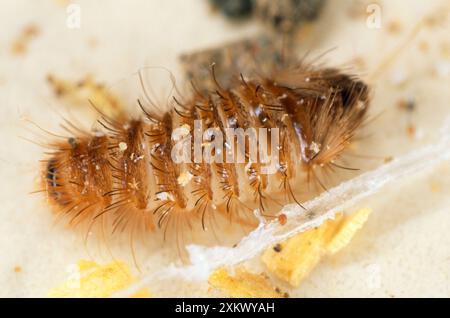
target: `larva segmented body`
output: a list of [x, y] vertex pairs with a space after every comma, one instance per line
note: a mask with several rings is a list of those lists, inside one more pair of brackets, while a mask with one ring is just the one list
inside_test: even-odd
[[[150, 230], [172, 226], [178, 228], [182, 223], [191, 227], [196, 223], [205, 229], [207, 218], [217, 216], [230, 217], [233, 222], [254, 225], [252, 209], [257, 207], [266, 212], [268, 198], [275, 192], [273, 184], [277, 183], [290, 201], [296, 201], [294, 181], [301, 174], [314, 177], [315, 166], [324, 169], [335, 161], [351, 141], [357, 129], [363, 122], [368, 109], [369, 97], [368, 88], [362, 81], [333, 69], [304, 68], [279, 71], [273, 77], [247, 80], [241, 75], [230, 89], [223, 89], [218, 83], [216, 92], [203, 94], [196, 90], [191, 98], [181, 101], [174, 98], [173, 108], [162, 114], [150, 111], [139, 102], [145, 114], [144, 119], [130, 119], [102, 117], [103, 133], [89, 133], [78, 131], [79, 135], [66, 141], [53, 144], [55, 150], [46, 162], [43, 179], [49, 199], [59, 214], [68, 216], [72, 225], [87, 221], [90, 225], [101, 219], [106, 220], [113, 232], [126, 230], [130, 226]], [[173, 137], [177, 127], [184, 127], [188, 133], [196, 132], [195, 121], [200, 121], [202, 129], [212, 128], [226, 136], [226, 129], [265, 128], [270, 137], [277, 128], [279, 133], [278, 160], [274, 174], [263, 173], [263, 164], [250, 158], [251, 144], [245, 145], [244, 152], [245, 163], [237, 163], [217, 160], [213, 162], [174, 162], [172, 155], [177, 139]], [[211, 138], [200, 145], [200, 154], [205, 153], [209, 143], [218, 141]], [[225, 138], [221, 142], [225, 149], [236, 142]], [[195, 157], [197, 149], [193, 146], [186, 148], [191, 158]], [[213, 158], [224, 157], [226, 153], [213, 150]]]

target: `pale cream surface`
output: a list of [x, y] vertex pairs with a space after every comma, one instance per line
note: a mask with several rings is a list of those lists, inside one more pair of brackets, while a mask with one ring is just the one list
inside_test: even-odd
[[[137, 70], [146, 66], [167, 67], [181, 81], [183, 77], [176, 58], [180, 53], [219, 45], [223, 42], [254, 34], [265, 28], [255, 23], [232, 24], [210, 10], [205, 0], [143, 1], [77, 1], [81, 9], [81, 29], [69, 29], [66, 25], [66, 2], [51, 0], [29, 1], [2, 1], [0, 13], [0, 84], [0, 174], [2, 178], [0, 199], [0, 296], [45, 296], [49, 289], [64, 281], [68, 274], [66, 270], [80, 259], [92, 257], [100, 263], [112, 259], [108, 253], [94, 246], [86, 249], [82, 237], [54, 221], [43, 195], [28, 194], [37, 189], [42, 148], [21, 137], [37, 142], [42, 140], [30, 133], [30, 120], [49, 130], [56, 129], [63, 116], [68, 116], [68, 110], [55, 99], [45, 80], [48, 73], [76, 79], [89, 73], [121, 92]], [[299, 35], [300, 51], [318, 54], [332, 48], [337, 48], [326, 55], [327, 64], [343, 66], [353, 65], [353, 69], [369, 79], [381, 63], [406, 42], [404, 48], [371, 84], [374, 88], [372, 116], [380, 115], [366, 128], [368, 136], [356, 145], [358, 154], [396, 157], [437, 141], [440, 136], [439, 129], [450, 115], [450, 22], [426, 26], [413, 39], [409, 36], [420, 19], [435, 12], [446, 12], [444, 5], [449, 1], [398, 1], [381, 1], [382, 29], [369, 29], [366, 24], [367, 14], [364, 9], [371, 1], [330, 1], [316, 25]], [[366, 226], [355, 238], [349, 247], [338, 255], [325, 260], [297, 290], [290, 290], [291, 296], [398, 296], [450, 296], [450, 208], [450, 166], [446, 163], [430, 171], [392, 185], [360, 205], [374, 210]], [[148, 287], [158, 296], [206, 296], [207, 286], [198, 284], [163, 284]], [[144, 273], [156, 270], [173, 260], [173, 253], [161, 246], [140, 251]], [[29, 43], [27, 52], [22, 56], [11, 54], [11, 46], [23, 28], [32, 22], [41, 32]], [[397, 101], [413, 97], [418, 107], [410, 114], [397, 108]], [[114, 248], [114, 256], [127, 258], [132, 266], [128, 245]], [[365, 160], [357, 164], [368, 170], [381, 164], [379, 160]], [[411, 139], [406, 132], [407, 123], [414, 123], [418, 135]], [[93, 119], [87, 118], [82, 123], [90, 128]], [[388, 31], [396, 28], [393, 21], [399, 24], [398, 32]], [[356, 8], [362, 8], [357, 15], [351, 13]], [[14, 269], [17, 265], [23, 269], [18, 274]]]

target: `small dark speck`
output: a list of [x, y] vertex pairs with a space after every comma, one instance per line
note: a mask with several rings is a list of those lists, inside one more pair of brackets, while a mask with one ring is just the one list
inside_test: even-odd
[[281, 253], [282, 248], [281, 244], [276, 244], [273, 248], [275, 252], [279, 253], [280, 251]]
[[225, 15], [230, 18], [237, 19], [244, 18], [248, 16], [252, 13], [253, 7], [253, 0], [210, 0], [211, 3], [217, 8]]
[[68, 142], [72, 148], [75, 148], [77, 144], [77, 142], [75, 138], [71, 137], [68, 139]]

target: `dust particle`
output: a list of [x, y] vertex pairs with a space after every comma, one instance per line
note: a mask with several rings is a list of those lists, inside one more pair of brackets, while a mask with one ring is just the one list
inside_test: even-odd
[[387, 25], [387, 29], [389, 33], [393, 34], [397, 34], [401, 32], [403, 28], [401, 23], [398, 21], [392, 21]]
[[421, 41], [419, 44], [419, 50], [423, 53], [428, 53], [429, 49], [429, 44], [425, 41]]
[[281, 244], [277, 243], [279, 244], [277, 244], [273, 247], [274, 251], [278, 253], [281, 252], [282, 248]]
[[12, 44], [11, 49], [12, 54], [16, 56], [21, 56], [27, 53], [28, 47], [29, 42], [35, 38], [39, 35], [40, 31], [37, 25], [33, 24], [29, 24], [22, 29], [20, 33], [16, 39]]
[[412, 124], [411, 124], [407, 126], [407, 133], [410, 138], [413, 139], [416, 137], [416, 127]]
[[398, 108], [405, 111], [412, 112], [415, 110], [416, 106], [416, 104], [414, 100], [412, 99], [400, 99], [397, 103]]

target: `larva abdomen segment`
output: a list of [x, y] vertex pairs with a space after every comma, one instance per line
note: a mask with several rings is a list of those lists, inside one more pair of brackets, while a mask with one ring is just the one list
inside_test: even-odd
[[112, 181], [112, 175], [107, 163], [108, 157], [108, 138], [105, 136], [97, 137], [83, 136], [79, 138], [70, 138], [65, 142], [60, 142], [53, 145], [56, 150], [51, 156], [51, 159], [46, 162], [45, 189], [47, 189], [49, 200], [56, 205], [61, 217], [68, 216], [70, 225], [76, 225], [84, 221], [88, 220], [92, 221], [93, 214], [98, 213], [111, 202], [111, 198], [103, 194], [113, 188]]
[[[173, 108], [163, 114], [151, 112], [139, 103], [146, 116], [141, 119], [110, 118], [103, 115], [99, 121], [104, 132], [71, 137], [67, 141], [54, 144], [55, 152], [51, 154], [42, 174], [49, 198], [58, 213], [69, 217], [69, 222], [74, 225], [86, 220], [91, 224], [101, 217], [108, 219], [113, 231], [139, 226], [146, 229], [175, 227], [177, 232], [179, 224], [191, 224], [197, 221], [205, 230], [207, 217], [230, 216], [244, 213], [249, 219], [253, 218], [252, 209], [258, 207], [266, 213], [267, 199], [274, 194], [270, 183], [278, 180], [285, 195], [289, 201], [296, 201], [295, 193], [302, 190], [295, 187], [303, 184], [295, 181], [302, 171], [314, 175], [314, 168], [335, 164], [365, 118], [369, 101], [367, 86], [361, 81], [332, 69], [318, 70], [306, 69], [302, 71], [279, 72], [271, 79], [245, 80], [242, 74], [231, 89], [218, 86], [216, 92], [206, 95], [197, 92], [193, 97], [182, 103], [176, 99]], [[227, 162], [226, 153], [230, 146], [235, 147], [236, 139], [227, 139], [229, 129], [250, 129], [267, 129], [269, 138], [277, 128], [280, 136], [278, 163], [273, 176], [263, 173], [263, 163], [251, 159], [251, 143], [247, 142], [241, 153], [245, 159], [245, 163]], [[177, 141], [172, 134], [176, 128], [185, 127], [189, 135], [195, 133], [195, 120], [200, 121], [203, 128], [212, 128], [223, 134], [223, 151], [213, 150], [214, 158], [221, 157], [223, 161], [180, 163], [173, 161], [172, 152]], [[203, 140], [200, 146], [201, 153], [206, 152], [213, 139]], [[193, 161], [196, 145], [192, 144], [187, 148]], [[246, 223], [236, 217], [236, 223]], [[258, 140], [256, 147], [261, 148]]]

